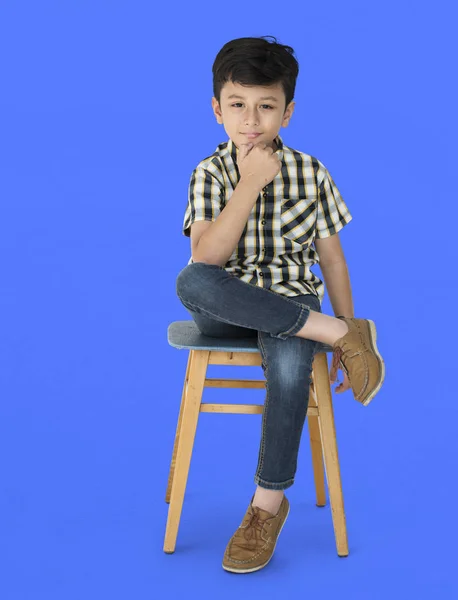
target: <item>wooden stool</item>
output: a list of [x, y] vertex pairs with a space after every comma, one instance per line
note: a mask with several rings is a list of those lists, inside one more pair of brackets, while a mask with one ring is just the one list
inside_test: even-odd
[[[176, 348], [189, 350], [189, 354], [166, 494], [166, 501], [169, 505], [163, 552], [174, 553], [198, 420], [199, 412], [254, 414], [262, 413], [264, 406], [251, 404], [202, 404], [203, 387], [232, 388], [265, 388], [265, 380], [207, 379], [206, 374], [208, 365], [261, 366], [262, 358], [257, 346], [256, 338], [215, 338], [202, 335], [193, 321], [178, 321], [170, 324], [168, 331], [168, 343]], [[349, 555], [344, 507], [330, 384], [326, 352], [333, 352], [330, 346], [320, 344], [314, 359], [307, 418], [310, 436], [317, 506], [322, 507], [326, 505], [325, 479], [326, 475], [338, 556], [344, 557]]]

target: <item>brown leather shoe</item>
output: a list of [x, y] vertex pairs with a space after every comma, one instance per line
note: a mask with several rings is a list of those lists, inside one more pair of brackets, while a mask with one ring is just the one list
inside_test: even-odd
[[330, 380], [335, 381], [339, 366], [346, 372], [356, 400], [367, 406], [380, 389], [385, 378], [385, 365], [376, 345], [376, 329], [372, 320], [338, 317], [349, 326], [349, 332], [333, 344], [333, 359], [330, 374]]
[[290, 507], [287, 499], [284, 495], [277, 516], [256, 506], [252, 506], [251, 502], [240, 526], [230, 540], [225, 552], [222, 565], [225, 570], [235, 573], [250, 573], [261, 569], [266, 566], [272, 557], [280, 533], [289, 513]]

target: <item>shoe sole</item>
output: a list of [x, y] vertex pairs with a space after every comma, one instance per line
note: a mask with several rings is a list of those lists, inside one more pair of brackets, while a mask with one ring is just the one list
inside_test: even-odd
[[377, 336], [375, 324], [372, 320], [368, 320], [371, 335], [370, 336], [370, 340], [373, 351], [379, 363], [381, 373], [379, 381], [377, 385], [366, 399], [361, 403], [365, 406], [367, 406], [379, 391], [383, 383], [385, 376], [385, 365], [383, 360], [378, 350], [376, 342]]
[[240, 574], [249, 573], [257, 571], [265, 567], [269, 563], [273, 556], [279, 537], [288, 517], [290, 510], [290, 504], [288, 507], [288, 511], [286, 515], [283, 523], [278, 534], [272, 553], [268, 560], [263, 564], [254, 568], [248, 569], [241, 569], [231, 568], [223, 564], [222, 565], [223, 569], [229, 572]]

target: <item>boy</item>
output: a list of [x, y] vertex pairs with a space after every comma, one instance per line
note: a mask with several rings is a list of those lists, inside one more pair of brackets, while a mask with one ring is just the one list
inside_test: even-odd
[[[218, 123], [223, 125], [230, 140], [219, 145], [214, 153], [199, 163], [192, 173], [183, 231], [191, 240], [192, 257], [177, 279], [177, 294], [203, 334], [210, 336], [256, 337], [263, 362], [267, 393], [263, 411], [261, 440], [255, 481], [257, 487], [241, 525], [228, 543], [222, 565], [225, 570], [237, 573], [249, 573], [263, 568], [271, 558], [280, 532], [289, 513], [289, 503], [283, 491], [294, 484], [300, 440], [306, 415], [313, 358], [320, 341], [333, 347], [333, 358], [330, 379], [334, 384], [339, 366], [344, 372], [344, 382], [336, 389], [339, 393], [352, 387], [355, 399], [366, 406], [379, 390], [384, 380], [384, 364], [376, 346], [376, 330], [372, 321], [354, 318], [349, 276], [338, 233], [352, 217], [326, 167], [314, 157], [286, 146], [278, 134], [280, 128], [288, 125], [294, 109], [294, 96], [298, 67], [292, 48], [260, 38], [241, 38], [226, 43], [216, 57], [213, 67], [213, 110]], [[324, 284], [309, 268], [319, 261], [336, 318], [321, 313]]]

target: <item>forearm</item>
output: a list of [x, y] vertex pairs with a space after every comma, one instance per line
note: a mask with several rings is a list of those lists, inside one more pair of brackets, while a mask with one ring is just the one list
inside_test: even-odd
[[250, 214], [262, 188], [256, 182], [241, 179], [233, 192], [229, 201], [213, 223], [202, 235], [193, 254], [193, 261], [219, 265], [224, 266], [234, 251], [240, 239]]
[[347, 263], [344, 261], [324, 266], [320, 265], [324, 281], [335, 316], [354, 317], [354, 311], [350, 281]]

